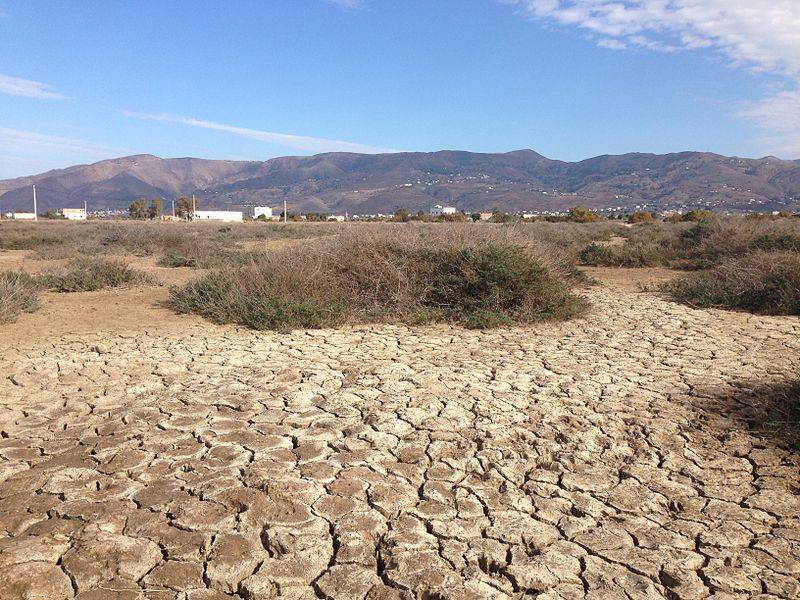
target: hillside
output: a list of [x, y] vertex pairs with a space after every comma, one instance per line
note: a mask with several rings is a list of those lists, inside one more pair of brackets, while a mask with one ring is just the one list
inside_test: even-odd
[[528, 149], [499, 155], [453, 151], [367, 155], [347, 153], [329, 153], [306, 157], [283, 157], [265, 161], [230, 161], [189, 158], [164, 159], [149, 155], [136, 155], [51, 171], [35, 176], [0, 181], [0, 201], [4, 211], [30, 208], [31, 184], [36, 184], [40, 211], [78, 205], [87, 200], [91, 210], [124, 210], [133, 199], [140, 197], [172, 199], [182, 194], [195, 194], [204, 208], [240, 208], [259, 204], [282, 206], [285, 199], [293, 210], [357, 213], [388, 213], [402, 206], [421, 211], [436, 203], [452, 204], [465, 211], [493, 209], [555, 211], [579, 204], [594, 208], [646, 206], [660, 210], [700, 205], [729, 210], [776, 210], [798, 208], [800, 195], [800, 161], [786, 161], [775, 158], [745, 159], [706, 153], [688, 152], [660, 155], [635, 153], [616, 156], [607, 155], [576, 162], [554, 161]]

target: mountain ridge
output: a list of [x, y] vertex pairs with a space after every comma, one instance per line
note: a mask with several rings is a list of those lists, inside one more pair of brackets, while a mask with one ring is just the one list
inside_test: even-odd
[[282, 206], [285, 199], [292, 210], [367, 214], [388, 213], [400, 207], [424, 211], [434, 203], [451, 204], [466, 211], [498, 209], [509, 211], [561, 211], [578, 204], [599, 208], [666, 210], [702, 206], [735, 211], [796, 209], [800, 200], [800, 162], [769, 157], [750, 159], [699, 152], [607, 154], [575, 162], [553, 160], [528, 148], [504, 153], [478, 153], [454, 150], [382, 154], [326, 153], [309, 156], [285, 156], [263, 161], [215, 160], [191, 157], [161, 158], [147, 153], [122, 157], [0, 181], [0, 201], [3, 211], [30, 209], [31, 185], [36, 184], [39, 211], [89, 203], [91, 210], [125, 210], [132, 200], [140, 197], [169, 199], [195, 193], [202, 208], [244, 209], [254, 205]]

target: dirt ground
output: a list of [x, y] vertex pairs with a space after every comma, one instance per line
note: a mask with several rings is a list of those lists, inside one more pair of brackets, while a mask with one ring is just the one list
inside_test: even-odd
[[[800, 374], [800, 319], [686, 308], [641, 290], [674, 275], [666, 270], [588, 269], [601, 283], [586, 290], [594, 309], [586, 318], [566, 323], [481, 332], [449, 327], [370, 326], [279, 334], [216, 326], [195, 317], [175, 315], [162, 306], [170, 286], [198, 275], [196, 270], [159, 268], [147, 257], [134, 264], [164, 282], [162, 286], [77, 294], [47, 294], [42, 309], [0, 330], [0, 599], [295, 599], [672, 598], [796, 598], [800, 592], [800, 461], [778, 438], [748, 426], [769, 393]], [[0, 252], [0, 268], [42, 269], [43, 263]]]

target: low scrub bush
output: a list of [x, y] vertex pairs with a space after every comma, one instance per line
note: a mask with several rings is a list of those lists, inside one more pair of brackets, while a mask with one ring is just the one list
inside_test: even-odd
[[38, 291], [38, 285], [32, 277], [24, 273], [2, 272], [0, 276], [0, 323], [9, 323], [15, 321], [22, 312], [32, 312], [38, 308], [39, 304], [37, 295]]
[[150, 283], [151, 281], [146, 275], [133, 269], [123, 262], [114, 260], [90, 259], [76, 259], [65, 266], [47, 271], [36, 278], [42, 287], [60, 292], [78, 292], [93, 291], [105, 288]]
[[791, 252], [774, 252], [756, 251], [749, 254], [724, 260], [710, 269], [696, 272], [666, 283], [661, 287], [674, 299], [696, 307], [713, 308], [740, 309], [760, 314], [781, 315], [800, 315], [800, 254]]
[[453, 225], [430, 229], [394, 228], [380, 232], [352, 231], [332, 239], [324, 239], [251, 258], [253, 264], [214, 272], [171, 293], [171, 305], [180, 312], [194, 312], [220, 323], [236, 323], [257, 329], [278, 329], [327, 327], [356, 322], [399, 322], [413, 324], [444, 320], [474, 328], [568, 318], [579, 315], [586, 304], [571, 291], [577, 277], [575, 270], [553, 261], [552, 252], [508, 228], [487, 228], [476, 235], [474, 227]]
[[592, 243], [581, 252], [579, 259], [581, 264], [593, 266], [620, 267], [627, 267], [632, 268], [661, 266], [669, 263], [669, 253], [654, 245], [628, 242], [622, 245], [612, 246]]

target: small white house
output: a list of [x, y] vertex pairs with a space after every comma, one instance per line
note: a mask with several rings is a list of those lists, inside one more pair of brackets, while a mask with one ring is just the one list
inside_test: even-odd
[[14, 220], [36, 220], [37, 215], [35, 213], [27, 212], [16, 212], [11, 215]]
[[437, 204], [431, 208], [429, 212], [431, 216], [435, 216], [450, 215], [456, 214], [456, 207], [444, 206]]
[[344, 222], [345, 220], [345, 216], [343, 215], [331, 215], [326, 219], [329, 221]]
[[61, 211], [63, 217], [68, 220], [85, 221], [87, 218], [86, 208], [62, 208]]
[[191, 215], [191, 219], [195, 221], [211, 221], [234, 222], [243, 222], [243, 213], [240, 211], [217, 211], [211, 210], [209, 211], [194, 211]]
[[271, 207], [261, 206], [255, 206], [253, 215], [254, 219], [256, 219], [262, 216], [267, 219], [271, 219], [273, 216], [273, 210]]

